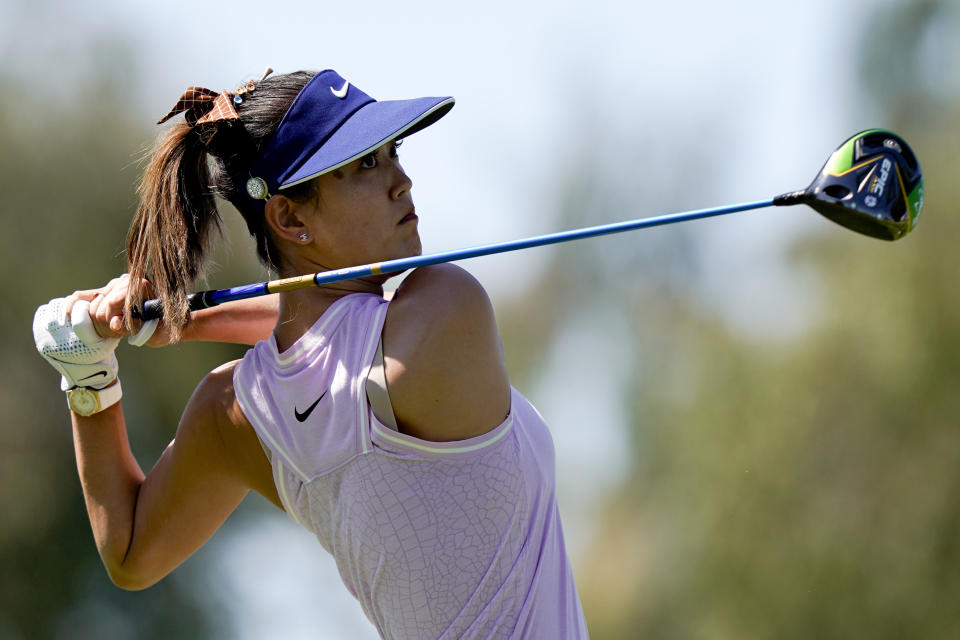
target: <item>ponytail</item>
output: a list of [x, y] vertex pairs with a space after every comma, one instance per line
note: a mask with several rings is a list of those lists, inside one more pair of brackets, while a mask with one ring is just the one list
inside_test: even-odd
[[[178, 341], [189, 320], [188, 293], [194, 281], [203, 274], [207, 249], [213, 230], [220, 230], [220, 216], [216, 203], [217, 196], [229, 201], [242, 215], [255, 242], [259, 259], [269, 269], [277, 271], [281, 257], [277, 252], [264, 218], [264, 203], [247, 196], [244, 188], [253, 162], [279, 124], [292, 102], [315, 73], [302, 71], [263, 79], [236, 104], [236, 119], [204, 124], [188, 113], [185, 121], [176, 124], [160, 136], [138, 188], [140, 203], [127, 238], [128, 271], [131, 283], [152, 282], [152, 297], [159, 298], [172, 341]], [[128, 292], [124, 308], [128, 331], [132, 329], [132, 308], [142, 306], [147, 292], [135, 283]], [[306, 182], [284, 190], [284, 195], [299, 202], [314, 197], [314, 183]]]
[[[189, 319], [187, 292], [192, 283], [203, 273], [204, 256], [212, 230], [220, 228], [220, 218], [210, 184], [206, 150], [196, 130], [186, 123], [178, 123], [160, 138], [139, 186], [140, 203], [128, 235], [127, 246], [128, 268], [131, 283], [139, 283], [148, 277], [154, 287], [153, 295], [161, 300], [164, 317], [169, 326], [172, 340], [178, 340]], [[124, 315], [130, 328], [132, 306], [142, 306], [145, 291], [141, 288], [135, 288], [128, 293]]]

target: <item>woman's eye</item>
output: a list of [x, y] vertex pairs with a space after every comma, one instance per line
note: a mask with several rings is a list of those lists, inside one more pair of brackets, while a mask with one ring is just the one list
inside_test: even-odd
[[399, 149], [403, 142], [402, 140], [397, 140], [391, 145], [390, 152], [390, 157], [397, 158]]
[[372, 169], [377, 166], [377, 162], [376, 153], [370, 153], [363, 157], [360, 162], [360, 167], [366, 169]]

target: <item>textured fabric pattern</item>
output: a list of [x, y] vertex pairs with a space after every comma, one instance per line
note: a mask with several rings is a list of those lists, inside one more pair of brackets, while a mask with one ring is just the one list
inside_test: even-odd
[[[384, 638], [586, 638], [586, 627], [565, 549], [555, 497], [554, 452], [550, 434], [540, 415], [520, 393], [513, 389], [511, 411], [502, 424], [482, 436], [463, 441], [440, 443], [423, 441], [389, 429], [377, 420], [365, 398], [364, 385], [388, 305], [378, 297], [358, 293], [336, 302], [305, 336], [282, 355], [270, 339], [251, 349], [235, 371], [235, 388], [242, 408], [270, 453], [277, 489], [288, 515], [311, 531], [336, 560], [343, 581]], [[321, 398], [303, 423], [297, 419], [316, 398]]]

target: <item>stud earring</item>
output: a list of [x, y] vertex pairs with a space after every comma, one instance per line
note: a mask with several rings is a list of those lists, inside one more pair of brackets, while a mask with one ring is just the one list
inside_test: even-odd
[[306, 243], [309, 239], [309, 234], [305, 232], [301, 232], [298, 237], [300, 241]]

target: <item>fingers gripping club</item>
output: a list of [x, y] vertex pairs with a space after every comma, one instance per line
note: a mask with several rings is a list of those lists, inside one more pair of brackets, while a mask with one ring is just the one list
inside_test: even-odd
[[102, 338], [96, 333], [89, 315], [89, 304], [84, 301], [76, 302], [69, 316], [66, 310], [67, 298], [57, 298], [38, 308], [35, 314], [33, 326], [36, 347], [40, 353], [62, 376], [61, 388], [65, 390], [77, 387], [88, 387], [101, 389], [111, 384], [117, 378], [118, 364], [114, 351], [120, 340], [115, 338]]

